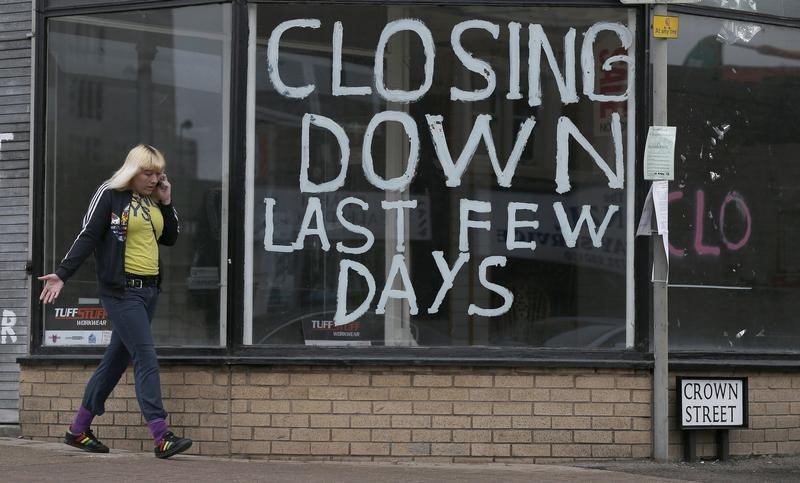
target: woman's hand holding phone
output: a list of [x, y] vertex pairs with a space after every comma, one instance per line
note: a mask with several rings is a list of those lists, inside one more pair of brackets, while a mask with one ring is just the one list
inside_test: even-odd
[[156, 186], [155, 192], [158, 200], [161, 204], [167, 205], [171, 204], [171, 185], [165, 173], [159, 174], [159, 180]]

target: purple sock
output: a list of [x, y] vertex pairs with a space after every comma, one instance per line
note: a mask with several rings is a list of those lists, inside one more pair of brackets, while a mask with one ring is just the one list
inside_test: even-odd
[[148, 421], [147, 425], [150, 432], [154, 440], [155, 444], [158, 444], [164, 435], [169, 429], [165, 419], [160, 418]]
[[84, 432], [89, 429], [94, 416], [89, 410], [81, 406], [76, 414], [72, 423], [69, 427], [69, 432], [76, 435], [80, 434]]

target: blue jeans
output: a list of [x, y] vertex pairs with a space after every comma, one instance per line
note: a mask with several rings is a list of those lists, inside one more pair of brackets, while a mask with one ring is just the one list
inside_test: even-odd
[[150, 326], [155, 310], [159, 291], [158, 287], [144, 287], [140, 288], [126, 288], [122, 298], [106, 296], [101, 297], [101, 302], [108, 315], [113, 327], [112, 337], [101, 362], [87, 384], [82, 404], [93, 414], [100, 415], [105, 412], [105, 402], [125, 371], [130, 361], [133, 359], [136, 397], [145, 420], [165, 419], [167, 414], [163, 407], [160, 383], [159, 368]]

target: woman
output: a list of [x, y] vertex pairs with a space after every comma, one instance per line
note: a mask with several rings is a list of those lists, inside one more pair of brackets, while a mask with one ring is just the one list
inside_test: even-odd
[[177, 214], [171, 203], [171, 186], [164, 173], [165, 159], [158, 150], [148, 145], [140, 144], [130, 150], [122, 167], [96, 190], [83, 221], [83, 227], [69, 251], [54, 273], [39, 277], [45, 284], [39, 299], [45, 304], [54, 302], [65, 284], [91, 252], [95, 253], [100, 300], [113, 326], [112, 337], [101, 362], [87, 384], [82, 404], [64, 437], [65, 443], [89, 452], [106, 453], [110, 450], [96, 438], [89, 427], [93, 418], [104, 413], [104, 404], [132, 359], [134, 367], [136, 397], [155, 443], [154, 454], [161, 459], [188, 450], [192, 443], [190, 439], [177, 437], [169, 430], [162, 401], [158, 363], [150, 327], [155, 311], [161, 281], [158, 244], [173, 246], [179, 231]]

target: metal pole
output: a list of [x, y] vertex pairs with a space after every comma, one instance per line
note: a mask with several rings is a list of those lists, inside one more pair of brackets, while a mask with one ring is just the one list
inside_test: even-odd
[[[654, 257], [653, 264], [653, 346], [654, 360], [653, 383], [653, 456], [656, 461], [663, 462], [668, 460], [668, 320], [667, 276], [668, 272], [667, 257], [661, 235], [655, 234], [652, 236]], [[653, 38], [652, 43], [653, 99], [653, 126], [667, 126], [667, 40]], [[653, 10], [653, 15], [667, 15], [667, 5], [656, 5]]]

